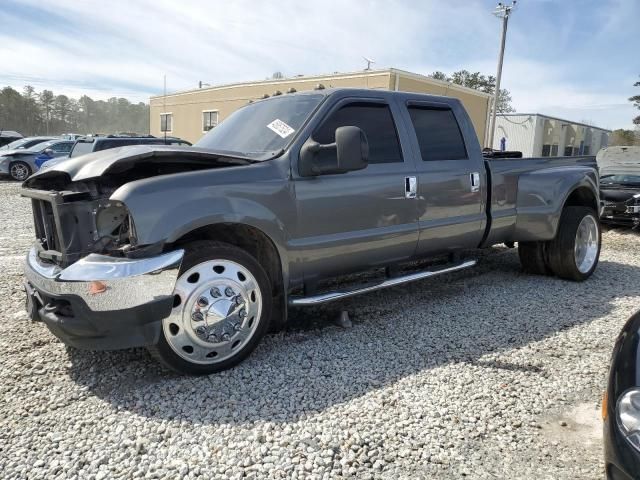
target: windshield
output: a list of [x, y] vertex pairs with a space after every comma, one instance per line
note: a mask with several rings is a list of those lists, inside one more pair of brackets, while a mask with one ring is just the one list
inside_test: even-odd
[[609, 175], [605, 175], [600, 178], [602, 184], [640, 184], [640, 175], [624, 174], [611, 174]]
[[94, 140], [89, 141], [77, 141], [74, 146], [69, 156], [71, 157], [75, 157], [86, 154], [92, 152]]
[[287, 146], [296, 133], [323, 99], [323, 95], [314, 94], [278, 97], [248, 105], [236, 111], [197, 142], [194, 146], [219, 151], [227, 151], [240, 153], [245, 156], [260, 157], [266, 154], [274, 154]]

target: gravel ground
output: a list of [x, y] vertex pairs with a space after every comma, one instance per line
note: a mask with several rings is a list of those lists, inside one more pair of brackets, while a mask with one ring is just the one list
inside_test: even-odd
[[[616, 230], [606, 232], [600, 266], [591, 280], [581, 284], [521, 274], [516, 251], [497, 247], [481, 254], [481, 263], [471, 271], [367, 295], [325, 308], [292, 312], [292, 325], [284, 332], [268, 336], [248, 361], [230, 371], [204, 378], [185, 378], [162, 372], [143, 349], [97, 353], [68, 350], [41, 325], [25, 321], [20, 264], [33, 235], [29, 202], [17, 197], [18, 185], [0, 182], [0, 267], [4, 273], [0, 285], [0, 394], [0, 476], [7, 478], [65, 478], [90, 479], [123, 478], [429, 478], [487, 478], [586, 479], [603, 478], [599, 406], [613, 341], [626, 319], [640, 306], [640, 235]], [[342, 307], [350, 311], [354, 325], [346, 330], [330, 323]]]

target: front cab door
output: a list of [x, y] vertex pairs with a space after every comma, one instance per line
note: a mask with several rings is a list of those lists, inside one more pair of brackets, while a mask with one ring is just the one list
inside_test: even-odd
[[[414, 254], [418, 240], [417, 201], [405, 192], [410, 178], [416, 177], [412, 156], [400, 146], [407, 143], [403, 131], [397, 129], [394, 114], [397, 107], [381, 98], [345, 98], [333, 105], [310, 136], [320, 144], [334, 143], [336, 128], [344, 126], [357, 126], [366, 134], [369, 145], [369, 164], [365, 169], [339, 174], [330, 174], [311, 177], [301, 177], [294, 172], [294, 184], [298, 210], [298, 223], [291, 244], [297, 262], [304, 266], [305, 283], [309, 285], [322, 278], [389, 265], [409, 259]], [[334, 149], [320, 152], [321, 155], [337, 155]]]

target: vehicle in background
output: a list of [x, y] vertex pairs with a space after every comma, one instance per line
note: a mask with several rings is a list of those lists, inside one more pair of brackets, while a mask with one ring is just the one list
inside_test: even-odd
[[[459, 99], [384, 90], [328, 89], [263, 99], [241, 107], [192, 147], [140, 145], [71, 158], [33, 176], [23, 184], [22, 195], [32, 199], [36, 237], [25, 264], [27, 307], [31, 320], [41, 321], [66, 344], [85, 349], [117, 349], [144, 346], [165, 366], [184, 373], [203, 374], [230, 368], [247, 357], [267, 331], [285, 326], [288, 306], [311, 306], [472, 267], [477, 260], [462, 257], [468, 250], [516, 242], [524, 271], [576, 281], [587, 280], [597, 267], [601, 246], [598, 177], [594, 156], [484, 159], [473, 124]], [[345, 275], [367, 271], [379, 277], [359, 286], [345, 281]], [[415, 266], [419, 259], [429, 259], [431, 267]]]
[[64, 133], [60, 135], [60, 138], [66, 140], [74, 140], [74, 141], [81, 137], [85, 136], [86, 135], [78, 134], [68, 133]]
[[79, 138], [75, 143], [69, 155], [70, 159], [71, 158], [86, 154], [109, 149], [127, 146], [138, 145], [161, 145], [190, 146], [191, 143], [175, 137], [167, 137], [167, 139], [150, 136], [124, 136], [108, 135], [110, 136], [98, 137], [90, 136]]
[[625, 226], [636, 228], [640, 227], [640, 146], [614, 146], [603, 148], [597, 153], [596, 158], [600, 174], [600, 181], [601, 199], [603, 206], [601, 221], [606, 224]]
[[0, 152], [0, 175], [8, 175], [13, 179], [19, 181], [24, 181], [33, 173], [40, 169], [35, 159], [42, 156], [43, 154], [51, 158], [68, 155], [74, 143], [74, 141], [55, 139], [44, 142], [40, 142], [31, 148], [12, 150], [5, 152]]
[[631, 480], [640, 478], [640, 311], [628, 320], [618, 337], [614, 346], [607, 388], [602, 400], [602, 411], [604, 436], [605, 470], [607, 480]]
[[0, 130], [0, 147], [8, 144], [16, 140], [23, 138], [23, 135], [15, 131], [4, 130]]
[[0, 148], [0, 156], [6, 154], [7, 151], [17, 150], [24, 149], [29, 149], [41, 143], [48, 141], [57, 139], [59, 137], [49, 136], [38, 136], [36, 137], [27, 137], [20, 139], [14, 141], [1, 147]]

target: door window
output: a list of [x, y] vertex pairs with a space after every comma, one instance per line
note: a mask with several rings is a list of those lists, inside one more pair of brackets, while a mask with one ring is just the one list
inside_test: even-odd
[[459, 127], [452, 110], [447, 108], [441, 108], [410, 106], [408, 110], [414, 127], [423, 161], [456, 160], [467, 159], [466, 147]]
[[[337, 128], [344, 126], [355, 126], [360, 128], [366, 135], [369, 145], [369, 164], [403, 162], [400, 145], [396, 129], [389, 106], [385, 104], [359, 102], [346, 105], [331, 114], [313, 135], [313, 139], [320, 144], [329, 144], [335, 142], [335, 132]], [[336, 161], [336, 149], [318, 151], [318, 158], [322, 161]]]

